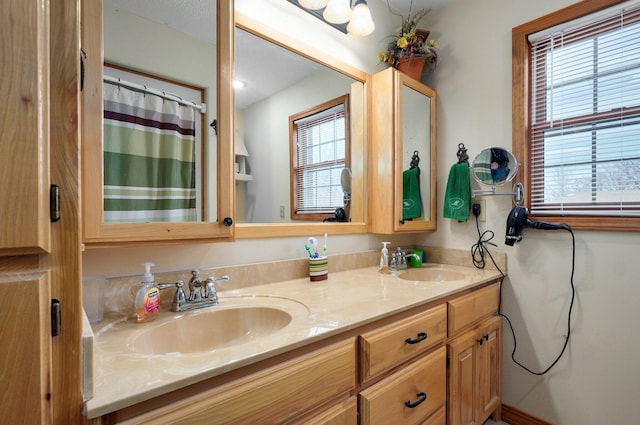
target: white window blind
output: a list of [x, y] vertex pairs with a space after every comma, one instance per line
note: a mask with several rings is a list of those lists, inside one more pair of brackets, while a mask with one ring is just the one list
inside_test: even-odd
[[294, 121], [296, 152], [294, 168], [294, 178], [295, 214], [317, 214], [334, 213], [335, 209], [343, 206], [343, 193], [340, 182], [341, 171], [346, 165], [347, 136], [345, 114], [345, 104], [341, 103], [330, 108]]
[[597, 20], [581, 21], [578, 25], [540, 36], [531, 45], [532, 82], [530, 144], [531, 212], [535, 215], [558, 215], [640, 217], [640, 7], [634, 4], [633, 8], [600, 13]]

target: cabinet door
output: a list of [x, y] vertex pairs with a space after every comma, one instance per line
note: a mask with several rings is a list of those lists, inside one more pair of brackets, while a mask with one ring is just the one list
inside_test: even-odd
[[[117, 246], [146, 245], [159, 242], [174, 243], [181, 241], [208, 240], [232, 240], [234, 233], [233, 217], [235, 182], [233, 178], [233, 114], [231, 78], [228, 69], [232, 54], [233, 2], [217, 1], [216, 6], [218, 36], [216, 44], [218, 51], [217, 87], [213, 86], [217, 105], [209, 105], [209, 111], [216, 111], [216, 116], [211, 118], [217, 120], [217, 138], [209, 143], [204, 143], [205, 149], [212, 149], [202, 156], [203, 177], [197, 179], [208, 182], [203, 197], [203, 206], [197, 209], [201, 216], [197, 221], [180, 222], [176, 217], [167, 220], [156, 210], [143, 217], [117, 219], [107, 222], [104, 217], [105, 196], [103, 134], [103, 22], [102, 1], [83, 0], [82, 46], [87, 55], [85, 62], [85, 79], [82, 97], [83, 110], [82, 119], [82, 185], [83, 221], [82, 238], [87, 247], [104, 245]], [[154, 75], [153, 70], [140, 69], [132, 64], [123, 64]], [[145, 41], [155, 40], [154, 35], [145, 34]], [[148, 188], [145, 192], [157, 193], [157, 189]], [[131, 209], [150, 209], [133, 205]], [[181, 79], [168, 75], [175, 80]]]
[[477, 372], [476, 351], [478, 344], [477, 330], [472, 330], [451, 341], [448, 346], [449, 356], [449, 382], [448, 405], [448, 421], [449, 425], [475, 425], [474, 400], [474, 388], [475, 376]]
[[48, 273], [37, 272], [38, 258], [23, 257], [18, 260], [7, 257], [0, 259], [0, 297], [5, 307], [4, 317], [0, 324], [0, 333], [3, 347], [0, 351], [0, 381], [3, 389], [0, 395], [0, 422], [10, 424], [26, 423], [33, 424], [51, 424], [52, 410], [50, 397], [51, 389], [51, 345], [50, 328], [41, 324], [49, 322], [48, 311], [49, 304]]
[[[501, 402], [501, 359], [502, 355], [501, 344], [501, 329], [502, 319], [499, 317], [494, 317], [486, 321], [482, 326], [480, 336], [484, 342], [479, 346], [477, 360], [478, 372], [476, 393], [478, 421], [482, 423], [497, 409], [499, 409]], [[500, 411], [495, 419], [499, 419]]]
[[318, 350], [257, 373], [193, 396], [139, 416], [120, 422], [122, 424], [136, 425], [166, 423], [186, 425], [191, 424], [238, 424], [266, 425], [276, 423], [283, 423], [303, 414], [318, 406], [328, 403], [352, 392], [355, 386], [355, 341], [350, 339]]
[[0, 26], [6, 30], [6, 35], [0, 38], [0, 62], [2, 66], [2, 82], [0, 89], [0, 186], [0, 255], [15, 255], [44, 253], [50, 251], [49, 208], [49, 109], [47, 100], [49, 95], [49, 65], [48, 2], [43, 0], [9, 0], [3, 3], [3, 12], [0, 18]]
[[449, 371], [449, 425], [478, 425], [483, 423], [493, 412], [495, 420], [500, 418], [501, 393], [501, 317], [495, 316], [482, 322], [476, 327], [456, 338], [449, 343], [449, 356], [450, 360]]
[[[385, 234], [418, 232], [436, 229], [436, 92], [430, 88], [391, 67], [372, 76], [370, 95], [372, 107], [371, 130], [371, 153], [369, 191], [371, 232]], [[419, 157], [418, 176], [407, 174], [407, 196], [403, 196], [404, 180], [404, 172], [412, 168], [414, 153]], [[403, 211], [403, 205], [417, 205], [416, 200], [422, 205], [414, 211]]]

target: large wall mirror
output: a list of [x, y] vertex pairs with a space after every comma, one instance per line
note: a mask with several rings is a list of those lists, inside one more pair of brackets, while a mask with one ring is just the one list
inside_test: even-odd
[[[236, 238], [251, 238], [305, 235], [321, 232], [341, 234], [366, 232], [364, 185], [366, 106], [365, 92], [367, 74], [308, 46], [302, 45], [298, 40], [284, 36], [243, 15], [236, 13], [234, 68], [234, 77], [241, 86], [234, 90], [235, 124]], [[293, 140], [298, 117], [305, 116], [300, 122], [314, 122], [304, 114], [327, 110], [346, 98], [344, 106], [346, 142], [337, 143], [344, 152], [336, 156], [344, 163], [326, 164], [327, 171], [318, 173], [318, 185], [330, 185], [334, 187], [332, 201], [334, 207], [343, 207], [346, 215], [300, 214], [299, 200], [294, 199], [296, 192], [294, 155], [302, 142]]]
[[231, 85], [228, 74], [219, 73], [219, 64], [231, 61], [233, 2], [217, 2], [213, 0], [198, 3], [197, 10], [186, 8], [175, 2], [110, 0], [96, 1], [84, 0], [83, 5], [83, 48], [86, 52], [83, 130], [83, 241], [89, 245], [111, 245], [115, 243], [225, 239], [233, 238], [232, 128]]

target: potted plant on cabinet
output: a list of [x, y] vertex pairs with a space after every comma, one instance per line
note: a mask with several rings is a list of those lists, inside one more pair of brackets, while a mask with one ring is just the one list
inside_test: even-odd
[[406, 17], [402, 16], [402, 25], [396, 31], [388, 45], [386, 50], [379, 53], [379, 60], [397, 69], [415, 79], [420, 81], [423, 70], [425, 66], [431, 71], [435, 69], [439, 60], [438, 43], [434, 40], [429, 38], [430, 31], [417, 28], [421, 19], [428, 14], [428, 10], [421, 9], [421, 10], [412, 15], [410, 11]]

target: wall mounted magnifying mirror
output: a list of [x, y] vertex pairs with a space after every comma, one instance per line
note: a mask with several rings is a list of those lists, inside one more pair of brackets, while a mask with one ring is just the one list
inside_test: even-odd
[[[250, 238], [294, 236], [328, 232], [338, 234], [365, 233], [364, 179], [365, 85], [367, 74], [319, 51], [236, 12], [234, 78], [241, 87], [234, 90], [235, 105], [236, 163], [244, 162], [245, 176], [236, 176], [236, 238]], [[247, 154], [240, 158], [236, 150], [241, 139]], [[243, 169], [239, 163], [235, 169]]]
[[482, 150], [474, 159], [472, 165], [472, 174], [475, 180], [483, 185], [491, 186], [491, 190], [472, 190], [472, 196], [513, 195], [516, 205], [520, 205], [524, 196], [524, 191], [523, 186], [519, 181], [514, 185], [513, 192], [509, 193], [496, 192], [496, 188], [512, 181], [517, 174], [519, 165], [517, 160], [511, 152], [503, 148], [497, 147], [491, 147]]

